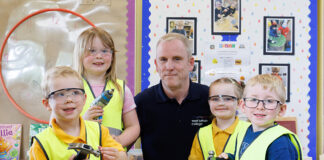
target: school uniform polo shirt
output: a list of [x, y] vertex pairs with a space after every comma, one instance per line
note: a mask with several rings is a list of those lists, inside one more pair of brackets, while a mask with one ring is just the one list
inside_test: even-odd
[[[226, 143], [227, 143], [229, 136], [233, 134], [237, 125], [238, 125], [239, 120], [238, 117], [236, 117], [234, 122], [227, 128], [223, 130], [219, 128], [216, 124], [216, 119], [215, 117], [212, 121], [212, 133], [214, 146], [216, 154], [217, 155], [219, 155], [224, 151]], [[189, 160], [200, 160], [204, 159], [202, 150], [200, 145], [201, 145], [198, 139], [198, 135], [196, 134], [193, 141], [193, 145], [192, 146], [190, 155]]]
[[207, 86], [191, 82], [190, 81], [189, 92], [187, 96], [180, 105], [177, 100], [168, 98], [162, 88], [161, 81], [160, 83], [145, 90], [138, 94], [135, 98], [136, 108], [141, 128], [141, 134], [140, 132], [143, 154], [145, 160], [162, 160], [166, 159], [173, 160], [187, 160], [190, 152], [191, 147], [195, 134], [200, 127], [210, 124], [210, 116], [211, 114], [208, 103], [208, 97], [209, 89]]
[[[63, 131], [58, 125], [55, 118], [51, 120], [51, 125], [53, 129], [54, 134], [63, 142], [67, 144], [72, 143], [83, 143], [87, 144], [86, 131], [85, 123], [83, 118], [80, 115], [80, 132], [79, 136], [76, 137], [68, 134]], [[101, 125], [101, 134], [102, 136], [101, 141], [102, 147], [112, 147], [117, 149], [120, 151], [124, 151], [121, 144], [120, 144], [116, 141], [110, 136], [108, 128], [105, 127]], [[29, 151], [30, 160], [45, 160], [46, 158], [45, 154], [39, 143], [35, 140], [32, 144], [32, 145]]]

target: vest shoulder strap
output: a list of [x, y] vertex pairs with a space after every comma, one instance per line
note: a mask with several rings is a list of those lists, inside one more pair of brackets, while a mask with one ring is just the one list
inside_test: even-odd
[[215, 157], [216, 157], [216, 153], [215, 151], [213, 139], [212, 132], [212, 124], [211, 124], [204, 127], [200, 128], [197, 134], [198, 141], [200, 145], [200, 147], [202, 151], [204, 159], [207, 160], [207, 159], [209, 156], [209, 152], [212, 151], [215, 153], [214, 156]]
[[236, 126], [234, 131], [232, 135], [231, 134], [227, 141], [225, 146], [223, 152], [228, 153], [235, 154], [235, 152], [236, 140], [239, 133], [243, 131], [250, 126], [250, 123], [240, 120], [239, 119], [237, 126]]
[[[207, 159], [209, 155], [209, 151], [214, 151], [214, 157], [218, 156], [216, 154], [216, 152], [214, 146], [213, 136], [212, 129], [212, 124], [209, 125], [199, 129], [198, 134], [198, 140], [205, 160], [206, 159]], [[243, 121], [239, 120], [239, 121], [232, 135], [229, 136], [223, 150], [224, 152], [234, 154], [235, 151], [236, 139], [239, 133], [250, 125], [250, 123]]]
[[39, 139], [35, 136], [33, 136], [31, 140], [31, 144], [32, 144], [34, 139], [37, 141], [43, 152], [46, 158], [46, 160], [49, 160], [49, 158], [46, 151], [45, 150], [42, 144]]
[[101, 141], [102, 137], [101, 132], [101, 127], [99, 123], [91, 121], [84, 120], [86, 128], [87, 135], [91, 135], [91, 137], [87, 137], [87, 140], [92, 142], [93, 141], [94, 143], [98, 142], [98, 145], [99, 143], [101, 147]]
[[[104, 113], [102, 121], [102, 125], [109, 128], [110, 134], [115, 135], [120, 135], [122, 132], [124, 127], [123, 125], [122, 116], [122, 112], [124, 104], [124, 96], [125, 82], [122, 80], [117, 79], [117, 83], [122, 87], [121, 93], [117, 91], [116, 87], [111, 80], [106, 83], [105, 90], [108, 90], [115, 89], [113, 96], [110, 101], [108, 105], [103, 108], [104, 109]], [[88, 94], [86, 102], [83, 109], [80, 115], [84, 115], [85, 113], [89, 108], [94, 98], [93, 94], [89, 85], [85, 79], [83, 79], [85, 92]]]
[[289, 134], [290, 139], [293, 144], [295, 147], [297, 151], [298, 155], [298, 160], [302, 160], [302, 150], [300, 144], [300, 142], [297, 135], [293, 134]]

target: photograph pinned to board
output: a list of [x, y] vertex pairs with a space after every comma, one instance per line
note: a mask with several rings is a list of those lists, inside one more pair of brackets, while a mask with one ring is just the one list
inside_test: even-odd
[[200, 72], [201, 65], [201, 61], [199, 60], [195, 60], [193, 69], [190, 73], [189, 71], [189, 78], [190, 78], [192, 82], [199, 83], [201, 83], [200, 78], [201, 80], [200, 76], [201, 78], [201, 72], [200, 74], [201, 70]]
[[166, 32], [169, 33], [169, 32], [178, 33], [182, 34], [189, 39], [190, 45], [190, 47], [192, 51], [192, 55], [196, 55], [196, 45], [197, 23], [197, 19], [194, 17], [167, 17], [166, 20], [166, 24], [167, 24], [166, 28]]
[[294, 55], [294, 17], [281, 17], [265, 16], [264, 19], [264, 55]]
[[287, 94], [286, 98], [286, 102], [290, 102], [290, 64], [272, 64], [260, 63], [259, 66], [259, 74], [270, 74], [279, 77], [284, 83], [286, 90], [286, 94]]
[[211, 0], [211, 14], [212, 16], [211, 21], [212, 35], [217, 35], [236, 34], [240, 34], [241, 32], [241, 1], [239, 0], [228, 0], [224, 1], [220, 0]]

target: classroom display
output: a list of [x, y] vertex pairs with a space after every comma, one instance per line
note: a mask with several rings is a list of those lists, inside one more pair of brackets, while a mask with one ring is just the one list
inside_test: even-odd
[[[287, 111], [285, 116], [290, 117], [296, 117], [296, 132], [299, 137], [304, 155], [314, 157], [316, 150], [315, 140], [316, 136], [316, 131], [312, 129], [316, 123], [316, 111], [316, 107], [311, 107], [311, 104], [315, 106], [316, 104], [312, 98], [309, 94], [316, 94], [316, 87], [311, 88], [308, 86], [316, 84], [316, 74], [316, 68], [314, 68], [316, 57], [316, 44], [310, 36], [316, 34], [316, 30], [310, 28], [311, 23], [315, 20], [309, 20], [310, 17], [316, 19], [316, 13], [309, 9], [316, 6], [316, 2], [310, 0], [276, 1], [276, 4], [272, 1], [242, 0], [243, 1], [229, 0], [213, 0], [209, 1], [199, 0], [200, 1], [189, 0], [185, 3], [169, 0], [160, 0], [156, 1], [150, 0], [144, 4], [144, 16], [143, 23], [147, 23], [151, 24], [147, 28], [143, 27], [143, 34], [150, 38], [143, 40], [143, 51], [142, 67], [148, 69], [143, 71], [142, 78], [142, 88], [146, 88], [159, 83], [159, 77], [155, 69], [154, 60], [155, 56], [156, 44], [159, 38], [165, 34], [166, 27], [165, 20], [169, 17], [195, 17], [197, 20], [197, 53], [194, 57], [196, 61], [200, 61], [200, 83], [207, 85], [214, 80], [221, 77], [230, 77], [245, 82], [254, 75], [264, 73], [276, 74], [282, 78], [286, 86], [287, 94]], [[215, 19], [216, 7], [221, 7], [226, 8], [230, 2], [237, 3], [237, 9], [233, 14], [240, 13], [240, 24], [236, 27], [240, 29], [233, 32], [230, 26], [226, 28], [228, 32], [219, 32], [215, 27]], [[224, 19], [222, 25], [227, 21]], [[295, 6], [292, 8], [287, 6]]]

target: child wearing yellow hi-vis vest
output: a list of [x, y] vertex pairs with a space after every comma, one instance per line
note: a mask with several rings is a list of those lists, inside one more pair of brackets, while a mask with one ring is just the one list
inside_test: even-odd
[[236, 137], [240, 129], [246, 127], [244, 126], [249, 126], [249, 123], [239, 120], [236, 114], [237, 109], [243, 90], [242, 83], [238, 83], [235, 79], [229, 78], [220, 78], [211, 83], [209, 90], [209, 104], [211, 112], [215, 116], [211, 124], [202, 128], [200, 128], [194, 139], [190, 153], [189, 160], [207, 160], [209, 156], [209, 152], [213, 151], [215, 157], [223, 152], [234, 153], [235, 147], [235, 143]]
[[238, 134], [236, 143], [235, 154], [231, 153], [222, 153], [219, 158], [242, 160], [302, 160], [302, 153], [298, 137], [293, 133], [287, 129], [279, 125], [274, 122], [276, 117], [284, 115], [287, 107], [285, 103], [286, 99], [286, 93], [284, 83], [279, 77], [268, 74], [258, 75], [250, 79], [247, 83], [243, 93], [243, 98], [240, 103], [241, 108], [251, 122], [251, 126], [246, 126], [243, 131]]
[[[125, 147], [130, 147], [139, 136], [140, 128], [136, 111], [136, 105], [134, 101], [134, 98], [129, 88], [125, 85], [124, 81], [117, 78], [117, 55], [118, 53], [116, 49], [111, 35], [101, 27], [92, 27], [82, 32], [76, 42], [74, 52], [74, 68], [83, 76], [83, 80], [85, 91], [88, 96], [83, 110], [81, 114], [84, 119], [99, 122], [106, 127], [108, 127], [110, 134], [120, 143]], [[114, 90], [113, 95], [108, 104], [104, 107], [97, 105], [92, 106], [92, 102], [104, 92], [112, 89]], [[97, 117], [102, 117], [102, 119], [97, 119]]]
[[70, 143], [75, 143], [88, 144], [87, 148], [88, 150], [90, 145], [94, 150], [100, 150], [100, 157], [97, 157], [91, 154], [87, 154], [87, 159], [92, 160], [109, 160], [107, 159], [123, 160], [127, 159], [127, 155], [122, 147], [110, 134], [107, 128], [97, 123], [84, 120], [80, 115], [86, 100], [87, 95], [85, 94], [83, 85], [82, 78], [77, 72], [70, 67], [66, 66], [57, 66], [50, 69], [46, 72], [42, 82], [43, 104], [46, 109], [51, 112], [51, 117], [50, 126], [32, 138], [32, 145], [29, 151], [29, 160], [72, 160], [80, 157], [76, 157], [78, 150], [68, 149]]

